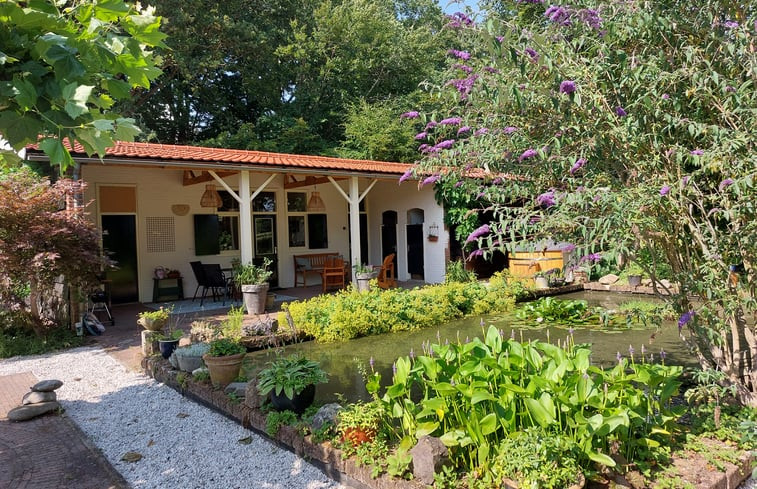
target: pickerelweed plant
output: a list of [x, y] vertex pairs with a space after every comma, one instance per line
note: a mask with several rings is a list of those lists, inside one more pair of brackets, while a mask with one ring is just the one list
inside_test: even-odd
[[489, 473], [502, 442], [520, 432], [533, 427], [566, 440], [575, 448], [573, 455], [579, 467], [589, 468], [592, 462], [614, 468], [622, 458], [632, 462], [650, 457], [657, 447], [668, 444], [678, 416], [669, 401], [678, 392], [680, 367], [621, 358], [614, 368], [604, 370], [591, 364], [591, 349], [568, 342], [565, 348], [538, 341], [525, 343], [503, 338], [501, 331], [490, 325], [483, 340], [475, 338], [471, 341], [429, 345], [421, 356], [397, 358], [391, 383], [382, 393], [380, 373], [374, 372], [367, 375], [366, 388], [384, 407], [383, 429], [390, 434], [391, 441], [404, 445], [425, 435], [438, 436], [449, 449], [455, 466], [468, 472]]
[[[453, 45], [447, 46], [449, 65], [444, 78], [428, 85], [428, 103], [403, 121], [423, 131], [420, 164], [408, 171], [422, 184], [432, 182], [444, 201], [448, 194], [475, 196], [461, 216], [491, 215], [474, 230], [467, 221], [453, 224], [469, 226], [465, 248], [486, 257], [543, 239], [576, 244], [579, 266], [605, 267], [626, 256], [643, 262], [657, 293], [674, 307], [684, 339], [695, 348], [702, 367], [717, 367], [737, 389], [740, 403], [757, 407], [757, 326], [751, 313], [757, 309], [757, 205], [757, 141], [754, 130], [757, 125], [755, 26], [757, 11], [738, 2], [703, 2], [692, 8], [683, 0], [664, 2], [605, 2], [587, 1], [545, 2], [505, 0], [491, 3], [484, 22], [459, 24]], [[666, 271], [671, 285], [657, 283], [657, 271]], [[460, 53], [465, 53], [466, 72], [459, 70]]]

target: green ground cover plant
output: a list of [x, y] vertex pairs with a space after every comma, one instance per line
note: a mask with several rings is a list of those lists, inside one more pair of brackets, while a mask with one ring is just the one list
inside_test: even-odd
[[65, 328], [57, 328], [51, 329], [40, 336], [30, 330], [9, 328], [10, 329], [0, 329], [0, 358], [8, 358], [16, 356], [41, 354], [52, 351], [80, 346], [84, 344], [86, 339]]
[[325, 342], [342, 341], [358, 337], [391, 332], [421, 329], [441, 324], [466, 315], [506, 311], [512, 309], [516, 299], [524, 294], [526, 289], [519, 281], [511, 278], [504, 272], [492, 277], [488, 283], [478, 282], [451, 282], [407, 290], [399, 288], [385, 290], [373, 289], [366, 293], [359, 293], [354, 289], [348, 288], [333, 295], [321, 295], [305, 301], [296, 301], [286, 305], [279, 320], [283, 325], [288, 312], [297, 327], [317, 340]]
[[[525, 343], [503, 338], [501, 331], [491, 326], [485, 333], [483, 340], [476, 338], [466, 343], [435, 344], [426, 347], [423, 356], [397, 358], [390, 384], [382, 389], [380, 373], [374, 372], [367, 375], [366, 388], [383, 407], [382, 430], [390, 446], [410, 446], [423, 435], [438, 436], [449, 449], [454, 466], [459, 472], [478, 475], [482, 484], [490, 484], [504, 476], [516, 462], [510, 452], [514, 445], [532, 445], [536, 432], [550, 441], [536, 452], [546, 465], [555, 464], [549, 474], [527, 467], [509, 474], [510, 479], [535, 480], [545, 477], [556, 479], [533, 487], [555, 487], [576, 474], [576, 466], [590, 473], [594, 466], [619, 467], [622, 463], [653, 459], [670, 443], [680, 411], [673, 408], [671, 402], [679, 387], [681, 367], [638, 362], [633, 358], [620, 358], [614, 368], [604, 370], [590, 364], [590, 348], [569, 343], [563, 348], [539, 341]], [[555, 454], [559, 450], [563, 459], [558, 464]]]

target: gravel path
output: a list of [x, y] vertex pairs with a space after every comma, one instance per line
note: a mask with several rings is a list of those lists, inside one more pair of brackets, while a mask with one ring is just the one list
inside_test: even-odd
[[[175, 487], [190, 488], [255, 488], [309, 489], [343, 488], [301, 458], [272, 444], [263, 438], [220, 415], [183, 397], [174, 390], [143, 375], [129, 372], [100, 348], [79, 348], [55, 354], [0, 360], [0, 375], [30, 371], [40, 379], [58, 378], [65, 383], [58, 391], [58, 397], [68, 414], [102, 452], [109, 461], [135, 489]], [[144, 457], [136, 463], [123, 462], [120, 458], [129, 451], [139, 453]], [[238, 441], [249, 437], [250, 442], [246, 444]]]

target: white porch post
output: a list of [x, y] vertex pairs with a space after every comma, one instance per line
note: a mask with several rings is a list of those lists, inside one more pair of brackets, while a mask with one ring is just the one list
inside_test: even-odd
[[241, 264], [252, 263], [253, 257], [252, 234], [252, 219], [250, 185], [250, 176], [249, 171], [244, 170], [239, 173], [239, 189], [240, 221], [240, 240]]
[[360, 240], [360, 217], [359, 204], [360, 200], [358, 181], [358, 176], [351, 176], [349, 183], [350, 229], [352, 275], [353, 283], [357, 283], [355, 275], [356, 271], [356, 266], [362, 263]]

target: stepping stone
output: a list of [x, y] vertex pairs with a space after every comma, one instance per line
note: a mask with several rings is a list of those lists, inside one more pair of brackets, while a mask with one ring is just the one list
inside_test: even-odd
[[60, 408], [60, 404], [56, 401], [49, 402], [45, 402], [37, 404], [33, 404], [17, 407], [8, 412], [7, 416], [10, 421], [26, 421]]
[[62, 386], [63, 382], [59, 380], [51, 379], [49, 380], [44, 380], [39, 382], [30, 388], [31, 390], [37, 392], [50, 392], [56, 390]]
[[23, 396], [22, 405], [38, 404], [44, 402], [56, 401], [57, 399], [56, 393], [53, 391], [47, 392], [31, 391]]

